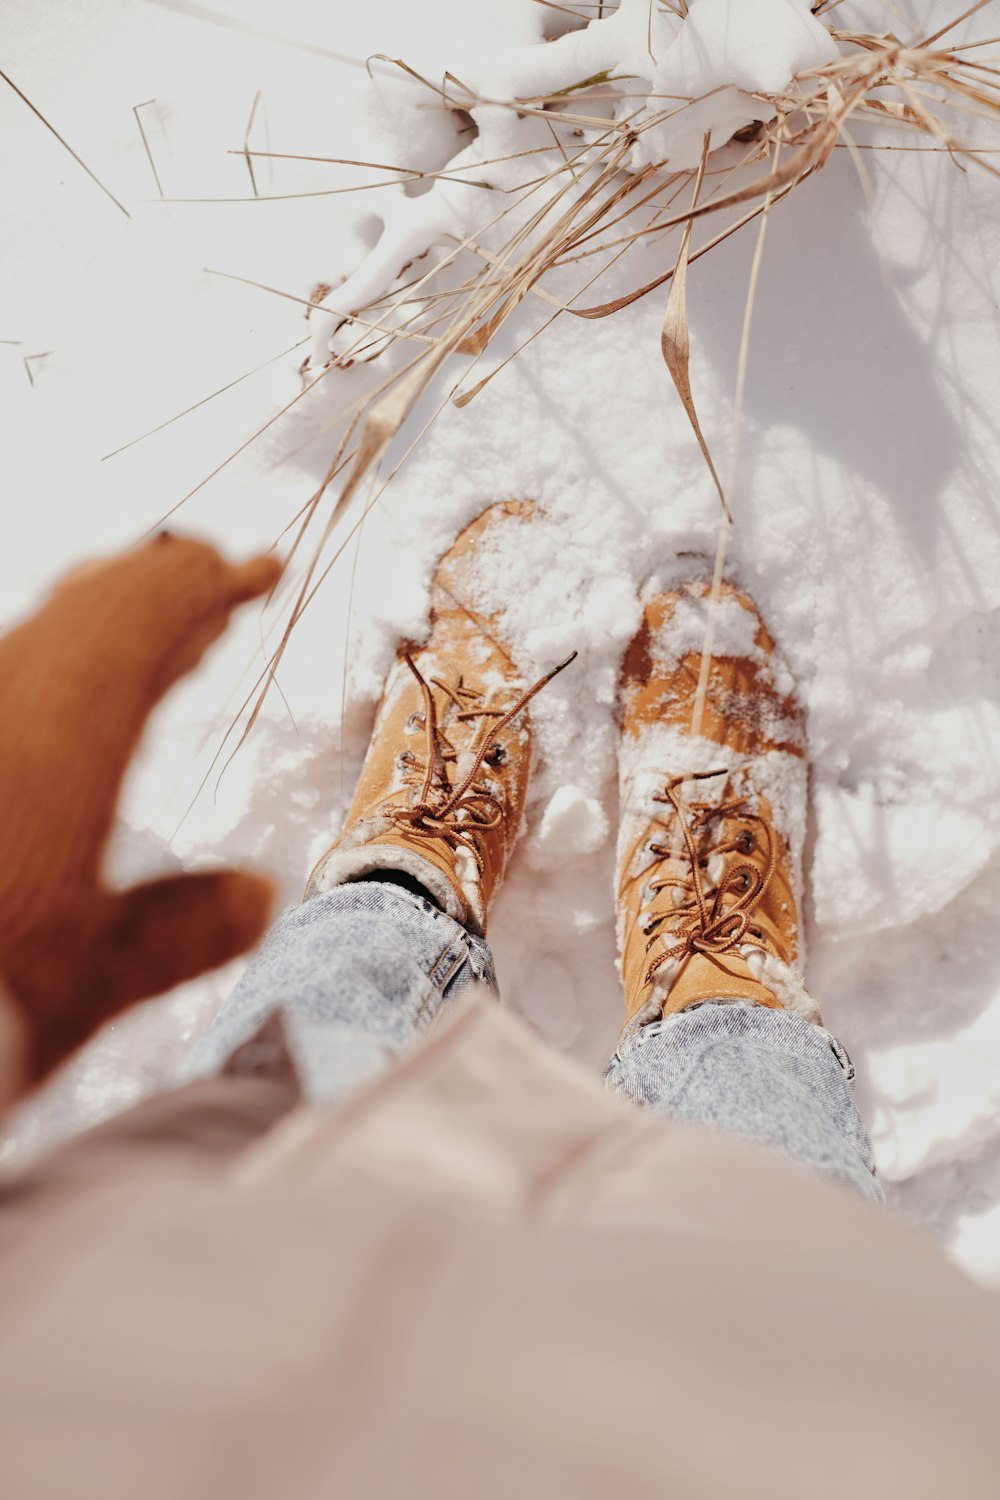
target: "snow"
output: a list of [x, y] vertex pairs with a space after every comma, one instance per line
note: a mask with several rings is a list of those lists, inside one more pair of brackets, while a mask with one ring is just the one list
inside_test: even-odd
[[540, 814], [537, 828], [523, 850], [525, 861], [536, 870], [558, 870], [567, 859], [594, 853], [604, 845], [609, 833], [607, 813], [599, 800], [572, 783], [567, 783], [557, 788]]
[[[661, 159], [677, 170], [697, 166], [706, 132], [714, 146], [724, 144], [741, 124], [774, 118], [774, 103], [752, 95], [785, 93], [795, 77], [837, 59], [838, 48], [829, 30], [811, 15], [806, 0], [757, 0], [738, 6], [730, 0], [693, 0], [685, 20], [644, 0], [624, 0], [606, 18], [541, 45], [542, 10], [534, 8], [537, 30], [519, 47], [513, 44], [519, 28], [512, 25], [498, 47], [484, 43], [460, 51], [449, 71], [478, 98], [529, 99], [566, 90], [577, 91], [586, 80], [606, 76], [630, 84], [615, 113], [620, 119], [635, 112], [635, 99], [645, 94], [659, 121], [640, 138], [629, 156], [633, 169]], [[497, 211], [491, 189], [513, 192], [538, 179], [538, 150], [552, 141], [537, 113], [517, 113], [488, 102], [471, 104], [468, 112], [478, 131], [474, 140], [448, 163], [448, 178], [437, 180], [427, 197], [405, 199], [402, 187], [379, 194], [384, 232], [377, 246], [322, 302], [332, 315], [314, 320], [314, 351], [321, 366], [330, 352], [345, 354], [350, 342], [335, 338], [341, 319], [393, 286], [396, 270], [428, 250], [474, 235]], [[531, 14], [530, 3], [517, 8], [524, 18]]]
[[836, 59], [839, 51], [827, 26], [811, 15], [808, 0], [759, 0], [751, 5], [735, 6], [724, 0], [695, 0], [656, 77], [657, 84], [675, 83], [674, 92], [695, 97], [707, 94], [713, 89], [729, 84], [749, 94], [757, 92], [780, 93], [788, 88], [793, 78]]
[[[309, 497], [331, 458], [335, 413], [385, 375], [385, 359], [322, 373], [327, 347], [359, 339], [342, 316], [430, 265], [529, 187], [553, 142], [543, 119], [502, 104], [625, 70], [636, 95], [716, 89], [706, 115], [665, 120], [674, 166], [773, 106], [763, 97], [833, 54], [826, 25], [798, 0], [694, 0], [685, 24], [666, 7], [628, 0], [598, 23], [554, 39], [567, 18], [530, 0], [375, 0], [364, 6], [217, 0], [212, 8], [115, 0], [45, 7], [7, 0], [4, 67], [129, 210], [127, 220], [6, 87], [0, 94], [3, 274], [0, 349], [10, 542], [0, 561], [3, 622], [15, 620], [73, 560], [135, 539], [302, 390], [296, 367], [310, 355], [314, 388], [189, 500], [173, 519], [240, 556], [272, 543]], [[1000, 224], [992, 178], [955, 169], [945, 154], [863, 153], [866, 180], [840, 149], [771, 215], [752, 327], [728, 560], [778, 639], [806, 706], [811, 766], [805, 917], [810, 990], [857, 1063], [860, 1098], [893, 1206], [926, 1226], [971, 1273], [1000, 1284], [1000, 990], [993, 937], [1000, 889], [1000, 533], [997, 522]], [[597, 1069], [612, 1046], [621, 1014], [611, 897], [617, 806], [615, 695], [618, 668], [651, 578], [675, 577], [678, 552], [713, 557], [720, 507], [659, 354], [665, 290], [599, 322], [558, 316], [461, 411], [445, 400], [459, 376], [470, 387], [522, 345], [554, 309], [529, 297], [474, 369], [459, 361], [418, 407], [334, 539], [345, 551], [297, 628], [266, 713], [221, 777], [210, 763], [281, 624], [280, 610], [249, 614], [159, 712], [126, 793], [111, 869], [118, 880], [222, 858], [273, 870], [289, 902], [339, 826], [398, 636], [422, 634], [432, 568], [458, 529], [490, 502], [514, 494], [539, 502], [531, 543], [484, 570], [483, 599], [504, 609], [526, 678], [580, 652], [532, 706], [538, 755], [523, 840], [489, 927], [505, 999], [556, 1045]], [[113, 1024], [16, 1122], [4, 1149], [11, 1160], [167, 1081], [238, 970], [236, 965]], [[694, 398], [723, 470], [734, 427], [733, 389], [755, 233], [750, 228], [691, 266], [689, 290]], [[261, 194], [318, 193], [385, 180], [377, 189], [255, 203], [240, 149], [257, 90], [256, 148], [378, 162], [468, 179], [412, 185], [363, 166], [256, 158]], [[675, 241], [639, 246], [581, 296], [580, 306], [612, 298], [664, 271]], [[477, 135], [392, 64], [364, 58], [401, 58], [431, 80], [448, 71], [492, 102], [472, 109]], [[307, 324], [295, 302], [210, 274], [205, 266], [306, 298], [326, 283], [329, 315]], [[895, 9], [844, 0], [830, 22], [904, 29]], [[962, 7], [924, 0], [909, 7], [914, 36], [944, 24]], [[102, 457], [261, 364], [255, 374], [111, 459]], [[572, 298], [598, 267], [586, 261], [545, 281], [554, 297]], [[160, 202], [131, 111], [141, 109], [166, 195], [204, 202]], [[668, 138], [650, 131], [633, 150], [633, 168]], [[954, 35], [991, 35], [987, 12]]]

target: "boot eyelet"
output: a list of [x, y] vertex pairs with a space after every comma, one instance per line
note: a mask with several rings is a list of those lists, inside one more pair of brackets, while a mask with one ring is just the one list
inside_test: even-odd
[[700, 869], [707, 869], [709, 862], [707, 858], [699, 859], [698, 864]]
[[406, 724], [406, 728], [407, 732], [414, 732], [425, 727], [425, 716], [423, 712], [418, 711], [411, 714], [408, 718]]
[[740, 885], [741, 889], [745, 890], [749, 889], [751, 881], [749, 873], [744, 871], [741, 876]]
[[485, 756], [485, 763], [495, 768], [505, 764], [508, 758], [506, 748], [498, 742], [494, 742], [490, 747]]
[[414, 763], [415, 757], [411, 751], [407, 750], [403, 750], [397, 754], [395, 763], [398, 770], [402, 770]]
[[755, 839], [753, 833], [749, 830], [743, 830], [740, 834], [737, 841], [737, 848], [742, 852], [747, 854], [753, 851], [755, 847]]

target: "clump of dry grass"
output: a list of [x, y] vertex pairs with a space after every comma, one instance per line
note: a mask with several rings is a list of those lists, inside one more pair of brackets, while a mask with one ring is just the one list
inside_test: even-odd
[[[664, 360], [690, 421], [729, 522], [727, 494], [698, 420], [691, 389], [686, 306], [686, 275], [692, 263], [769, 211], [827, 164], [835, 150], [848, 150], [860, 166], [864, 150], [931, 150], [947, 154], [955, 165], [1000, 176], [988, 149], [968, 144], [968, 125], [1000, 122], [1000, 70], [980, 54], [983, 43], [949, 46], [948, 35], [988, 1], [981, 0], [915, 45], [893, 35], [830, 29], [842, 49], [839, 59], [795, 79], [784, 94], [765, 97], [775, 112], [771, 121], [739, 131], [723, 151], [710, 152], [707, 136], [697, 170], [676, 171], [664, 160], [629, 170], [636, 142], [670, 115], [699, 103], [642, 97], [633, 109], [627, 81], [597, 75], [550, 96], [484, 101], [451, 74], [435, 85], [399, 61], [386, 59], [426, 88], [430, 106], [464, 114], [485, 103], [543, 119], [552, 134], [552, 147], [517, 154], [538, 156], [538, 174], [500, 205], [490, 220], [400, 287], [355, 311], [345, 322], [357, 333], [352, 344], [326, 369], [309, 377], [309, 390], [332, 369], [401, 348], [408, 356], [337, 418], [339, 438], [322, 482], [292, 523], [291, 563], [310, 537], [312, 552], [295, 589], [280, 639], [242, 711], [249, 711], [240, 744], [259, 712], [294, 629], [368, 508], [329, 558], [325, 551], [335, 525], [418, 403], [450, 363], [480, 359], [527, 298], [540, 299], [550, 312], [534, 339], [558, 316], [602, 320], [670, 285], [661, 339]], [[589, 288], [637, 246], [672, 230], [680, 237], [664, 271], [612, 299], [579, 305]], [[567, 266], [595, 267], [574, 296], [564, 302], [550, 290], [552, 274]], [[868, 123], [891, 127], [901, 135], [898, 145], [855, 141], [853, 130]], [[451, 399], [459, 408], [473, 402], [501, 365], [482, 378], [446, 394], [432, 417]], [[371, 164], [398, 173], [398, 181], [450, 175]], [[337, 481], [340, 487], [320, 528], [314, 525], [324, 499]], [[744, 344], [763, 239], [759, 241], [744, 327]], [[546, 1], [582, 21], [593, 13]], [[709, 232], [692, 244], [703, 221]]]

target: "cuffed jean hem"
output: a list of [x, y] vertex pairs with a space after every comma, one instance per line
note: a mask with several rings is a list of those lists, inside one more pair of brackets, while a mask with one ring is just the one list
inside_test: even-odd
[[468, 932], [428, 900], [392, 884], [360, 881], [339, 885], [284, 912], [192, 1054], [188, 1077], [218, 1072], [233, 1054], [256, 1035], [276, 1011], [281, 1013], [286, 1043], [304, 1095], [314, 1103], [327, 1104], [345, 1096], [384, 1071], [397, 1052], [426, 1029], [442, 1005], [476, 981], [497, 990], [492, 955], [484, 940]]
[[829, 1032], [794, 1013], [740, 1002], [710, 1001], [644, 1027], [621, 1041], [605, 1072], [606, 1085], [621, 1097], [676, 1118], [728, 1131], [750, 1139], [837, 1180], [877, 1203], [885, 1201], [876, 1173], [872, 1147], [857, 1110], [851, 1086], [853, 1067], [845, 1049]]
[[[303, 1095], [315, 1104], [333, 1103], [382, 1073], [400, 1049], [421, 1035], [442, 1007], [476, 981], [497, 990], [490, 948], [426, 899], [392, 883], [358, 881], [337, 886], [284, 913], [192, 1054], [187, 1076], [198, 1077], [229, 1067], [243, 1072], [243, 1053], [260, 1072], [291, 1060]], [[719, 1001], [706, 1003], [623, 1036], [605, 1074], [608, 1088], [635, 1104], [749, 1138], [840, 1181], [878, 1202], [882, 1201], [870, 1144], [853, 1101], [850, 1058], [831, 1034], [789, 1011]], [[281, 1042], [260, 1039], [275, 1015], [281, 1018]]]

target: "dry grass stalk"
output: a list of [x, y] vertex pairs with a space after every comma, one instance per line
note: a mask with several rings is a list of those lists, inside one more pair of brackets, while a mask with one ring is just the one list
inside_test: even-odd
[[132, 107], [135, 120], [149, 165], [156, 185], [158, 195], [163, 198], [163, 189], [148, 137], [139, 112], [155, 104], [155, 99], [150, 99]]
[[[727, 522], [732, 520], [730, 509], [700, 424], [694, 404], [690, 378], [690, 347], [686, 295], [688, 261], [693, 218], [689, 218], [685, 225], [668, 299], [661, 335], [661, 351], [684, 407], [700, 449], [718, 493]], [[711, 137], [706, 135], [692, 194], [692, 209], [697, 205], [704, 179]]]
[[6, 72], [0, 71], [0, 79], [14, 92], [72, 157], [103, 193], [121, 212], [127, 218], [132, 218], [128, 210], [101, 180], [66, 140], [43, 113], [13, 81]]

